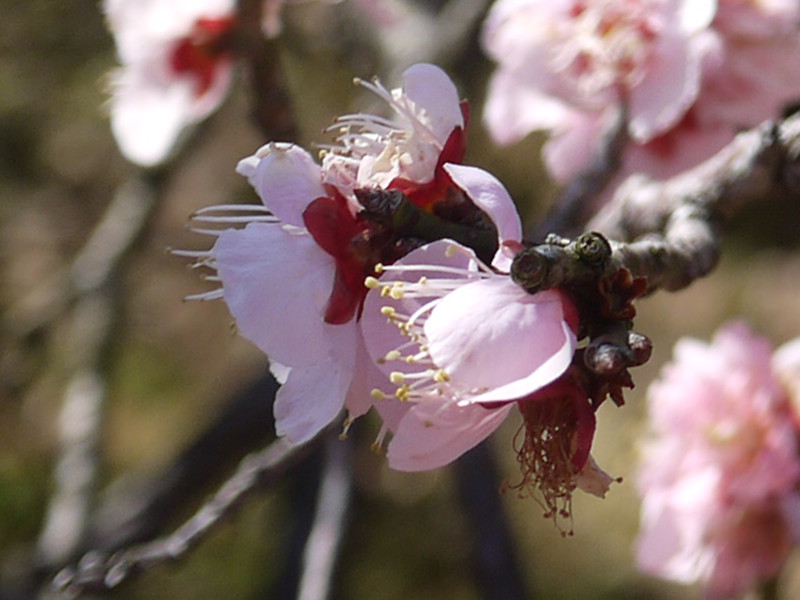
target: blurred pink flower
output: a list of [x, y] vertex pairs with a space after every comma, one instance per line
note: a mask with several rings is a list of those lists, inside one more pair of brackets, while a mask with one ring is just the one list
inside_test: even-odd
[[[705, 31], [713, 15], [715, 2], [709, 0], [587, 0], [497, 0], [484, 23], [482, 42], [487, 53], [499, 63], [491, 82], [484, 117], [490, 132], [497, 142], [507, 144], [520, 139], [533, 130], [546, 129], [554, 136], [548, 144], [548, 165], [557, 177], [563, 179], [581, 171], [599, 142], [604, 121], [611, 116], [609, 112], [623, 101], [629, 105], [629, 133], [637, 142], [646, 142], [678, 122], [696, 97], [700, 86], [701, 62], [709, 47]], [[578, 150], [579, 156], [570, 158]]]
[[185, 127], [203, 120], [221, 103], [229, 88], [232, 76], [232, 55], [230, 37], [234, 19], [235, 0], [105, 0], [104, 7], [109, 26], [114, 36], [121, 67], [112, 74], [112, 94], [110, 105], [112, 131], [123, 154], [131, 161], [144, 166], [154, 166], [168, 158]]
[[709, 599], [720, 600], [735, 596], [778, 574], [797, 538], [800, 472], [796, 424], [769, 345], [741, 323], [733, 323], [721, 329], [710, 344], [688, 338], [677, 342], [673, 361], [664, 367], [660, 378], [650, 386], [648, 397], [653, 438], [645, 449], [638, 482], [642, 501], [642, 528], [636, 545], [639, 568], [651, 574], [681, 582], [703, 582]]
[[795, 1], [748, 2], [744, 0], [629, 0], [622, 2], [603, 0], [545, 2], [541, 0], [497, 0], [484, 25], [483, 41], [486, 52], [499, 63], [492, 79], [483, 118], [497, 143], [509, 144], [536, 130], [545, 130], [550, 136], [543, 149], [544, 161], [555, 178], [564, 181], [588, 169], [620, 105], [627, 103], [629, 143], [623, 154], [621, 176], [640, 171], [658, 178], [669, 177], [709, 157], [730, 141], [739, 130], [779, 116], [781, 108], [800, 97], [800, 11]]
[[362, 216], [357, 194], [365, 190], [400, 190], [418, 207], [434, 210], [443, 200], [455, 197], [496, 221], [498, 230], [518, 237], [522, 228], [513, 205], [495, 201], [480, 170], [445, 162], [462, 159], [464, 122], [456, 89], [441, 69], [430, 65], [416, 65], [404, 72], [404, 89], [389, 92], [377, 82], [364, 84], [386, 100], [401, 118], [398, 123], [369, 114], [349, 115], [336, 121], [339, 136], [335, 144], [328, 147], [321, 167], [305, 150], [292, 144], [270, 143], [239, 163], [238, 171], [247, 177], [262, 199], [263, 205], [229, 205], [204, 209], [195, 216], [195, 222], [245, 226], [208, 232], [218, 237], [212, 250], [193, 254], [201, 265], [216, 270], [221, 289], [195, 296], [199, 299], [224, 298], [242, 334], [269, 356], [274, 374], [283, 382], [275, 403], [276, 430], [290, 441], [299, 444], [313, 437], [346, 406], [352, 418], [365, 413], [371, 405], [370, 391], [380, 374], [370, 364], [356, 323], [367, 291], [364, 281], [378, 262], [391, 263], [412, 248], [401, 237]]

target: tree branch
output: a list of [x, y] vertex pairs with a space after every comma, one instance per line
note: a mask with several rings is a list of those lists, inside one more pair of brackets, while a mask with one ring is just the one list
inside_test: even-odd
[[203, 539], [223, 517], [229, 516], [241, 503], [247, 495], [261, 486], [269, 485], [279, 478], [317, 445], [325, 437], [326, 431], [307, 444], [300, 446], [291, 446], [283, 440], [277, 440], [260, 452], [250, 454], [242, 460], [236, 471], [194, 515], [170, 535], [145, 543], [112, 553], [93, 551], [86, 554], [76, 566], [63, 569], [54, 579], [52, 585], [56, 591], [72, 595], [88, 592], [101, 592], [115, 587], [133, 575], [156, 565], [175, 560], [183, 556]]

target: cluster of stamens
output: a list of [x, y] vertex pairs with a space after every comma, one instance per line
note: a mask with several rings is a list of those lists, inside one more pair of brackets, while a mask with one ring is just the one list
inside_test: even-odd
[[[399, 118], [398, 122], [368, 113], [356, 113], [340, 116], [324, 131], [337, 133], [332, 144], [317, 144], [326, 169], [332, 171], [338, 184], [349, 181], [355, 187], [358, 168], [365, 157], [383, 157], [388, 159], [388, 154], [396, 158], [409, 151], [409, 146], [415, 143], [428, 145], [432, 150], [429, 155], [433, 158], [430, 165], [431, 174], [439, 153], [442, 149], [442, 143], [423, 120], [423, 111], [403, 94], [398, 92], [392, 93], [383, 86], [377, 78], [367, 81], [355, 77], [354, 83], [368, 89], [386, 102]], [[324, 161], [328, 155], [333, 155], [334, 160]], [[414, 153], [416, 159], [426, 157], [418, 156], [420, 149]]]
[[[205, 207], [198, 210], [191, 216], [188, 228], [195, 233], [217, 237], [224, 231], [233, 227], [241, 227], [253, 222], [272, 223], [280, 222], [264, 205], [246, 204], [228, 204]], [[192, 259], [191, 269], [207, 269], [215, 273], [217, 269], [216, 260], [211, 250], [198, 251], [169, 249], [170, 254]], [[184, 300], [208, 301], [223, 298], [223, 291], [222, 286], [212, 290], [186, 296]], [[215, 274], [205, 274], [203, 280], [220, 284], [220, 278]]]
[[[401, 273], [424, 272], [417, 280], [397, 280], [379, 279], [373, 276], [367, 277], [365, 281], [366, 287], [377, 292], [389, 302], [413, 299], [425, 300], [412, 312], [404, 312], [401, 307], [390, 304], [383, 305], [379, 310], [390, 324], [394, 325], [406, 340], [377, 359], [378, 364], [396, 363], [404, 368], [390, 371], [389, 382], [396, 387], [394, 392], [389, 394], [379, 389], [373, 389], [371, 393], [374, 399], [379, 400], [392, 396], [402, 401], [413, 401], [427, 395], [447, 396], [455, 401], [471, 391], [454, 386], [448, 373], [435, 364], [430, 354], [424, 326], [431, 312], [446, 294], [469, 282], [492, 276], [489, 268], [480, 264], [478, 270], [444, 265], [394, 265], [386, 266], [379, 264], [375, 269], [377, 276], [387, 272]], [[461, 248], [451, 244], [447, 252], [451, 257]]]

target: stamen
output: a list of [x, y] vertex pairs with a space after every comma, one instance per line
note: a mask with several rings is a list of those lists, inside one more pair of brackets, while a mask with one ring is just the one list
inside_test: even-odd
[[269, 209], [262, 205], [254, 204], [226, 204], [222, 205], [213, 205], [204, 207], [197, 210], [192, 215], [199, 215], [211, 212], [220, 212], [224, 211], [237, 212], [257, 212], [270, 213]]
[[223, 297], [223, 289], [219, 288], [214, 290], [202, 293], [194, 294], [185, 296], [184, 299], [186, 301], [208, 301], [220, 299]]
[[222, 216], [200, 215], [196, 214], [190, 218], [194, 221], [212, 223], [229, 223], [236, 224], [241, 223], [258, 222], [277, 223], [281, 221], [272, 215], [252, 216], [254, 215], [235, 216], [231, 215], [227, 216]]

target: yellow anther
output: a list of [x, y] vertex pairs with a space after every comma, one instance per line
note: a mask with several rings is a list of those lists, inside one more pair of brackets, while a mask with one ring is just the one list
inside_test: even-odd
[[400, 385], [404, 383], [405, 377], [403, 373], [398, 371], [390, 372], [390, 380], [392, 384], [396, 385]]
[[372, 276], [365, 277], [364, 284], [368, 289], [375, 289], [379, 287], [380, 285], [378, 279]]
[[406, 385], [399, 387], [395, 392], [395, 397], [401, 401], [406, 402], [409, 400], [409, 394], [410, 388]]
[[381, 289], [380, 294], [381, 297], [385, 297], [389, 296], [390, 293], [392, 288], [388, 285], [384, 285]]
[[402, 355], [400, 351], [398, 350], [392, 350], [387, 353], [384, 357], [385, 361], [391, 361], [399, 359]]
[[396, 316], [396, 311], [394, 307], [388, 306], [383, 306], [380, 310], [381, 314], [389, 318], [392, 318]]
[[444, 370], [440, 369], [435, 372], [433, 377], [434, 381], [440, 383], [444, 383], [450, 381], [450, 377]]
[[370, 395], [374, 400], [382, 400], [386, 398], [386, 394], [381, 390], [376, 388], [371, 390]]
[[413, 355], [409, 355], [411, 356], [408, 356], [404, 359], [407, 364], [414, 364], [416, 361], [415, 357]]
[[374, 268], [374, 272], [379, 274], [383, 272], [384, 270], [384, 265], [381, 263], [377, 263]]
[[389, 296], [394, 299], [399, 300], [403, 298], [404, 296], [404, 292], [398, 285], [397, 287], [393, 287], [389, 292]]

